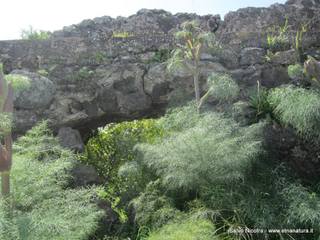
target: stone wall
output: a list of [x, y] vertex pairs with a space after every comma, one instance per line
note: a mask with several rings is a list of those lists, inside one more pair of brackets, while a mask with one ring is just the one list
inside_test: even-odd
[[[316, 54], [320, 44], [319, 24], [320, 8], [320, 0], [291, 0], [284, 4], [275, 4], [268, 8], [246, 8], [227, 14], [223, 22], [217, 15], [199, 16], [195, 14], [172, 14], [162, 10], [142, 10], [127, 18], [120, 17], [116, 18], [102, 17], [84, 21], [79, 24], [70, 26], [54, 33], [50, 40], [34, 41], [23, 40], [11, 41], [0, 41], [0, 59], [4, 64], [5, 73], [13, 72], [29, 76], [33, 81], [32, 88], [16, 97], [16, 132], [21, 133], [42, 119], [48, 119], [56, 130], [64, 126], [70, 126], [81, 130], [92, 129], [111, 121], [117, 121], [162, 113], [172, 94], [178, 89], [184, 89], [192, 94], [192, 78], [187, 72], [167, 73], [164, 64], [154, 60], [155, 54], [163, 49], [170, 49], [174, 46], [173, 35], [183, 21], [196, 19], [200, 21], [203, 29], [216, 32], [218, 38], [225, 46], [225, 51], [219, 57], [206, 52], [202, 57], [202, 83], [210, 72], [229, 72], [242, 87], [254, 86], [259, 79], [268, 88], [288, 81], [286, 66], [294, 61], [292, 50], [280, 53], [270, 62], [265, 61], [266, 33], [271, 26], [282, 25], [287, 17], [290, 25], [290, 30], [294, 36], [301, 23], [308, 23], [309, 30], [305, 37], [304, 49]], [[49, 73], [47, 77], [39, 76], [39, 70]], [[124, 39], [123, 34], [127, 35]]]

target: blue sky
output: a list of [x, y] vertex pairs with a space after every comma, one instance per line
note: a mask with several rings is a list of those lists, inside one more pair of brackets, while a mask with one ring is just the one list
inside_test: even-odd
[[60, 29], [64, 26], [79, 23], [81, 20], [107, 15], [114, 17], [119, 16], [128, 16], [134, 14], [141, 8], [158, 9], [164, 9], [173, 13], [182, 12], [194, 12], [200, 14], [218, 14], [223, 15], [229, 11], [244, 7], [253, 6], [259, 7], [264, 6], [266, 7], [274, 3], [284, 3], [286, 0], [53, 0], [4, 0], [1, 4], [0, 25], [0, 40], [11, 39], [20, 39], [21, 29], [25, 29], [31, 25], [36, 29], [49, 30], [51, 31]]

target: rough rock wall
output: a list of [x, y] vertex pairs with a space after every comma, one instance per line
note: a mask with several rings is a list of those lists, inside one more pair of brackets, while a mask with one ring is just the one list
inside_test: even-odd
[[[218, 57], [207, 53], [202, 56], [202, 82], [211, 71], [222, 72], [229, 72], [243, 87], [255, 85], [258, 79], [263, 85], [272, 86], [288, 81], [286, 66], [294, 61], [292, 51], [283, 52], [270, 62], [265, 63], [265, 36], [269, 26], [282, 25], [287, 17], [293, 33], [303, 23], [309, 22], [309, 32], [304, 41], [305, 49], [316, 49], [320, 46], [319, 22], [320, 0], [291, 0], [284, 4], [275, 4], [268, 8], [246, 8], [227, 14], [222, 22], [219, 16], [199, 16], [195, 14], [178, 14], [174, 15], [162, 10], [141, 10], [136, 14], [126, 18], [120, 17], [116, 18], [104, 17], [84, 21], [77, 25], [72, 25], [54, 33], [51, 39], [40, 41], [19, 40], [15, 41], [0, 41], [0, 59], [4, 64], [6, 73], [13, 71], [30, 77], [33, 81], [32, 88], [16, 97], [16, 132], [23, 132], [41, 119], [50, 119], [53, 126], [57, 129], [63, 126], [70, 126], [81, 130], [94, 128], [107, 122], [140, 117], [162, 112], [172, 93], [178, 89], [186, 89], [192, 93], [192, 77], [186, 72], [167, 73], [164, 64], [154, 61], [154, 56], [161, 49], [171, 49], [174, 45], [172, 35], [184, 21], [198, 19], [204, 29], [214, 32], [218, 26], [217, 36], [226, 47], [224, 53]], [[40, 70], [46, 70], [48, 77], [41, 77], [36, 73]]]

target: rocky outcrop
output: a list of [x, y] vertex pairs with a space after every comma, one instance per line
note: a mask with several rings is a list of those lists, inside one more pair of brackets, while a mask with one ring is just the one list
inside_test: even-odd
[[45, 109], [50, 105], [53, 99], [56, 92], [56, 85], [52, 81], [47, 78], [34, 73], [23, 70], [16, 70], [11, 73], [28, 77], [30, 82], [30, 86], [26, 89], [22, 91], [16, 92], [14, 98], [14, 103], [15, 107], [22, 110], [26, 110]]
[[81, 138], [80, 132], [76, 130], [69, 127], [63, 127], [59, 129], [58, 134], [57, 136], [61, 146], [67, 148], [76, 152], [83, 152], [84, 150], [84, 144]]
[[[36, 41], [19, 40], [15, 41], [0, 41], [0, 59], [4, 64], [5, 73], [13, 72], [27, 76], [32, 80], [32, 87], [18, 94], [15, 100], [16, 132], [21, 133], [42, 119], [49, 119], [52, 127], [57, 131], [62, 127], [70, 127], [80, 130], [82, 135], [90, 134], [90, 131], [111, 121], [118, 121], [162, 113], [173, 94], [178, 90], [184, 90], [189, 96], [193, 94], [192, 77], [186, 71], [167, 72], [161, 58], [157, 57], [162, 52], [170, 51], [175, 45], [173, 34], [185, 20], [198, 20], [202, 28], [208, 31], [216, 32], [216, 36], [224, 46], [224, 50], [218, 53], [209, 51], [201, 55], [201, 83], [204, 90], [206, 77], [212, 72], [229, 72], [243, 88], [254, 85], [259, 81], [266, 87], [276, 86], [289, 81], [286, 69], [287, 65], [294, 62], [295, 54], [292, 50], [279, 53], [267, 61], [266, 54], [266, 34], [271, 26], [281, 26], [288, 17], [290, 33], [294, 36], [301, 23], [308, 23], [308, 32], [304, 36], [303, 46], [308, 54], [318, 54], [320, 35], [318, 30], [320, 5], [319, 0], [291, 0], [284, 4], [275, 4], [268, 8], [246, 8], [227, 14], [223, 22], [217, 15], [199, 16], [195, 14], [172, 14], [162, 10], [150, 10], [144, 9], [127, 18], [120, 17], [116, 18], [102, 17], [84, 21], [79, 24], [70, 26], [54, 33], [50, 40]], [[47, 73], [46, 78], [38, 74]]]

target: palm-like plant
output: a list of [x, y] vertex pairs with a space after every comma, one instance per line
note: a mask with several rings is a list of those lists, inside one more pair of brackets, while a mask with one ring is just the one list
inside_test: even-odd
[[199, 27], [199, 23], [195, 21], [190, 21], [182, 24], [182, 30], [177, 32], [175, 36], [178, 42], [176, 49], [172, 51], [171, 56], [167, 63], [168, 63], [167, 67], [169, 71], [171, 71], [179, 68], [183, 68], [192, 74], [193, 78], [195, 94], [196, 101], [199, 106], [200, 101], [201, 101], [199, 81], [200, 77], [200, 58], [201, 54], [206, 47], [213, 48], [220, 48], [220, 46], [215, 39], [215, 35], [213, 33], [204, 31]]

